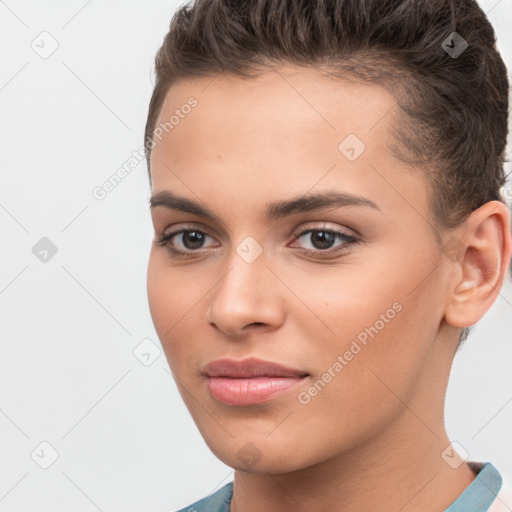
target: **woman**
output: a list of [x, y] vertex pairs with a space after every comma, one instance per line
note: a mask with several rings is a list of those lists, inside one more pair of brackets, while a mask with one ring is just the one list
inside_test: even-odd
[[494, 45], [494, 31], [477, 3], [471, 0], [349, 0], [301, 2], [294, 0], [202, 0], [178, 10], [156, 60], [156, 83], [148, 114], [146, 144], [152, 189], [151, 212], [155, 235], [148, 268], [148, 295], [153, 321], [184, 401], [212, 453], [235, 470], [234, 482], [183, 510], [244, 512], [253, 511], [482, 511], [501, 506], [502, 477], [492, 464], [468, 460], [464, 447], [449, 440], [444, 427], [444, 398], [454, 354], [473, 326], [493, 304], [507, 274], [511, 256], [510, 213], [500, 193], [507, 131], [508, 87], [506, 68]]

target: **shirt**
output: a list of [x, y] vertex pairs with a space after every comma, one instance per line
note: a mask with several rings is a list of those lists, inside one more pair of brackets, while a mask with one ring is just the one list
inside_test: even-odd
[[[498, 494], [502, 486], [502, 479], [500, 474], [494, 466], [490, 463], [468, 462], [469, 466], [476, 473], [476, 477], [466, 489], [462, 493], [444, 512], [495, 512], [501, 512], [501, 510], [511, 510], [512, 503], [503, 501]], [[214, 493], [178, 511], [179, 512], [229, 512], [229, 508], [233, 493], [233, 482], [230, 482]]]

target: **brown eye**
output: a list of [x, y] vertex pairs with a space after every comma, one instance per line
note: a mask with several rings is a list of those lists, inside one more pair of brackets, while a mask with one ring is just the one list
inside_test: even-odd
[[[166, 247], [172, 256], [186, 256], [191, 255], [195, 252], [199, 253], [201, 248], [202, 249], [208, 248], [204, 246], [205, 242], [208, 238], [214, 240], [212, 237], [202, 231], [193, 229], [187, 230], [183, 229], [165, 235], [158, 239], [155, 243], [162, 246]], [[214, 243], [213, 246], [217, 246]]]
[[[323, 229], [309, 229], [296, 236], [295, 242], [302, 239], [304, 241], [300, 244], [306, 253], [318, 255], [335, 253], [336, 252], [347, 249], [348, 247], [357, 243], [359, 240], [352, 236], [339, 231]], [[337, 239], [340, 243], [336, 244]]]
[[187, 249], [195, 249], [200, 248], [204, 241], [205, 237], [205, 233], [197, 231], [186, 231], [181, 233], [181, 237], [182, 243]]
[[317, 249], [327, 249], [331, 247], [335, 242], [336, 238], [332, 232], [326, 231], [312, 231], [311, 233], [310, 240], [312, 244]]

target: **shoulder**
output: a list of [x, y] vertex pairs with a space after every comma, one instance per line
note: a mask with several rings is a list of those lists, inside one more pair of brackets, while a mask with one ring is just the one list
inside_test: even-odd
[[176, 512], [229, 512], [230, 504], [233, 491], [233, 482], [230, 482], [214, 493], [182, 509]]

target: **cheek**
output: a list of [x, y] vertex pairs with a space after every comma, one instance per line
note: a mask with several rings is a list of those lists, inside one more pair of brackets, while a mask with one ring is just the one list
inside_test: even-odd
[[148, 302], [154, 326], [162, 341], [161, 335], [165, 330], [170, 328], [172, 324], [169, 320], [169, 312], [174, 310], [175, 295], [169, 292], [172, 290], [172, 282], [170, 282], [169, 276], [165, 271], [165, 265], [163, 265], [160, 258], [157, 256], [152, 248], [149, 259], [147, 275], [147, 288]]
[[313, 276], [299, 273], [286, 275], [281, 274], [284, 281], [291, 284], [294, 293], [301, 301], [290, 295], [289, 299], [285, 299], [287, 309], [293, 322], [298, 322], [309, 338], [310, 343], [320, 336], [327, 340], [327, 346], [331, 344], [333, 350], [343, 349], [352, 340], [357, 338], [363, 343], [374, 336], [385, 337], [383, 333], [390, 332], [392, 325], [402, 322], [404, 306], [411, 301], [406, 292], [410, 291], [409, 283], [414, 277], [402, 274], [392, 277], [391, 271], [397, 269], [379, 269], [361, 266], [361, 270], [353, 266], [327, 267], [316, 272]]
[[[412, 399], [420, 382], [435, 334], [436, 320], [425, 316], [424, 309], [432, 309], [432, 294], [427, 286], [411, 294], [411, 284], [418, 276], [418, 272], [414, 269], [401, 274], [400, 279], [390, 280], [390, 273], [377, 282], [377, 277], [356, 282], [340, 279], [336, 282], [346, 282], [345, 290], [326, 280], [316, 278], [317, 285], [306, 297], [311, 310], [319, 313], [322, 323], [311, 314], [291, 314], [308, 346], [304, 346], [303, 354], [313, 370], [310, 384], [292, 404], [295, 420], [295, 429], [305, 432], [322, 431], [326, 449], [331, 449], [341, 443], [347, 448], [378, 433], [402, 411], [403, 405]], [[312, 456], [321, 457], [316, 441], [311, 440], [311, 446], [303, 448]], [[334, 335], [320, 337], [318, 332], [324, 332], [323, 322], [335, 331]]]
[[185, 272], [181, 272], [175, 268], [171, 268], [165, 260], [165, 255], [152, 251], [149, 260], [147, 278], [147, 291], [149, 308], [154, 326], [166, 355], [168, 359], [175, 358], [180, 345], [173, 341], [186, 340], [190, 337], [183, 330], [189, 323], [194, 313], [194, 306], [197, 305], [205, 291], [201, 289], [197, 282], [192, 281]]
[[[294, 290], [299, 297], [303, 297], [310, 311], [296, 301], [291, 303], [290, 319], [298, 325], [297, 330], [305, 344], [301, 349], [317, 378], [331, 379], [326, 373], [335, 373], [336, 377], [325, 387], [343, 389], [343, 393], [349, 393], [354, 397], [364, 395], [365, 401], [374, 403], [380, 389], [393, 398], [386, 385], [405, 398], [412, 393], [432, 345], [441, 315], [439, 299], [435, 292], [438, 284], [435, 273], [425, 280], [431, 269], [430, 261], [425, 260], [400, 264], [392, 257], [393, 264], [379, 269], [368, 265], [364, 274], [356, 275], [355, 269], [340, 269], [336, 275], [333, 269], [326, 269], [325, 274], [315, 274], [314, 287], [310, 279], [296, 279]], [[325, 393], [325, 400], [339, 400], [335, 397]]]
[[189, 386], [206, 360], [211, 359], [209, 352], [211, 345], [206, 339], [213, 334], [206, 331], [208, 327], [205, 319], [207, 303], [211, 299], [219, 274], [207, 268], [171, 266], [164, 251], [152, 251], [149, 259], [147, 277], [147, 288], [148, 302], [152, 320], [171, 370], [176, 377]]

